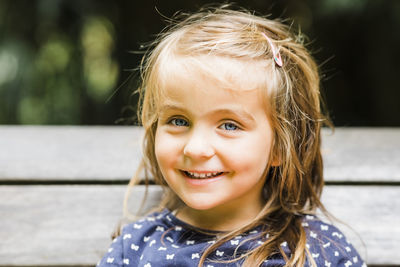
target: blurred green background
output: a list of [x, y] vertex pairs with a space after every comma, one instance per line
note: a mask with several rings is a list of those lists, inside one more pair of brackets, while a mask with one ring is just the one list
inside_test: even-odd
[[[170, 17], [177, 11], [195, 11], [204, 4], [223, 1], [193, 1], [183, 0], [157, 1], [121, 0], [117, 1], [73, 0], [0, 0], [0, 124], [54, 124], [93, 125], [136, 124], [135, 113], [137, 98], [133, 93], [138, 83], [137, 67], [141, 58], [140, 46], [152, 40], [156, 34], [166, 26], [163, 16]], [[293, 18], [295, 27], [300, 27], [309, 37], [310, 47], [322, 69], [323, 77], [322, 85], [332, 119], [337, 126], [400, 126], [400, 88], [398, 79], [400, 75], [400, 1], [394, 0], [255, 0], [251, 1], [235, 1], [239, 5], [253, 10], [261, 14], [270, 14], [272, 18], [283, 17]]]

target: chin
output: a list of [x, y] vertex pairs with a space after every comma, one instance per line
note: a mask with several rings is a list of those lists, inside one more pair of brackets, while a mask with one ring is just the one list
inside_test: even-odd
[[200, 205], [194, 206], [193, 205], [189, 206], [191, 209], [199, 211], [208, 211], [215, 207], [216, 206], [208, 206]]
[[209, 210], [214, 208], [219, 204], [213, 203], [208, 202], [210, 201], [204, 200], [198, 200], [192, 201], [194, 200], [183, 201], [189, 208], [196, 210], [203, 211]]
[[187, 206], [192, 209], [201, 211], [205, 211], [213, 208], [214, 206], [212, 205], [200, 203], [185, 202], [186, 206]]

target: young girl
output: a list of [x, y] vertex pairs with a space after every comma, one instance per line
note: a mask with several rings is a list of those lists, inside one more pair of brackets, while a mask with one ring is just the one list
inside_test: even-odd
[[114, 240], [111, 247], [98, 266], [207, 266], [364, 266], [358, 253], [337, 228], [321, 221], [314, 215], [317, 209], [326, 212], [320, 200], [323, 183], [320, 129], [325, 119], [321, 112], [318, 70], [316, 64], [301, 42], [301, 38], [291, 33], [288, 27], [277, 21], [255, 16], [244, 11], [234, 11], [223, 7], [201, 11], [182, 20], [160, 36], [155, 47], [143, 60], [141, 119], [145, 131], [143, 164], [156, 183], [166, 189], [160, 210], [124, 227], [121, 235]]

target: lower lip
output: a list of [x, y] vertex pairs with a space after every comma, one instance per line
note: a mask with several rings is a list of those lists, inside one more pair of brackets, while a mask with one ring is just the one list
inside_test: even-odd
[[222, 179], [225, 173], [222, 174], [216, 177], [210, 178], [206, 178], [196, 179], [190, 178], [184, 175], [185, 181], [189, 184], [197, 186], [205, 185], [216, 182]]

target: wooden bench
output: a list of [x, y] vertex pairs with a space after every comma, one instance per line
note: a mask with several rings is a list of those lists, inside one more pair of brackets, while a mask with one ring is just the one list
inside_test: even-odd
[[[94, 266], [110, 245], [110, 236], [122, 214], [122, 202], [127, 182], [137, 167], [140, 157], [140, 141], [143, 129], [136, 127], [13, 126], [12, 126], [0, 126], [0, 266]], [[400, 128], [338, 128], [334, 134], [324, 130], [323, 151], [325, 162], [326, 185], [323, 195], [323, 200], [329, 210], [340, 219], [351, 226], [354, 231], [343, 225], [338, 224], [357, 248], [369, 265], [389, 266], [400, 266]], [[138, 208], [144, 190], [143, 186], [136, 186], [130, 201], [130, 207], [133, 211]], [[150, 202], [155, 204], [160, 194], [160, 187], [150, 186]], [[354, 230], [360, 235], [365, 245], [361, 243]]]

